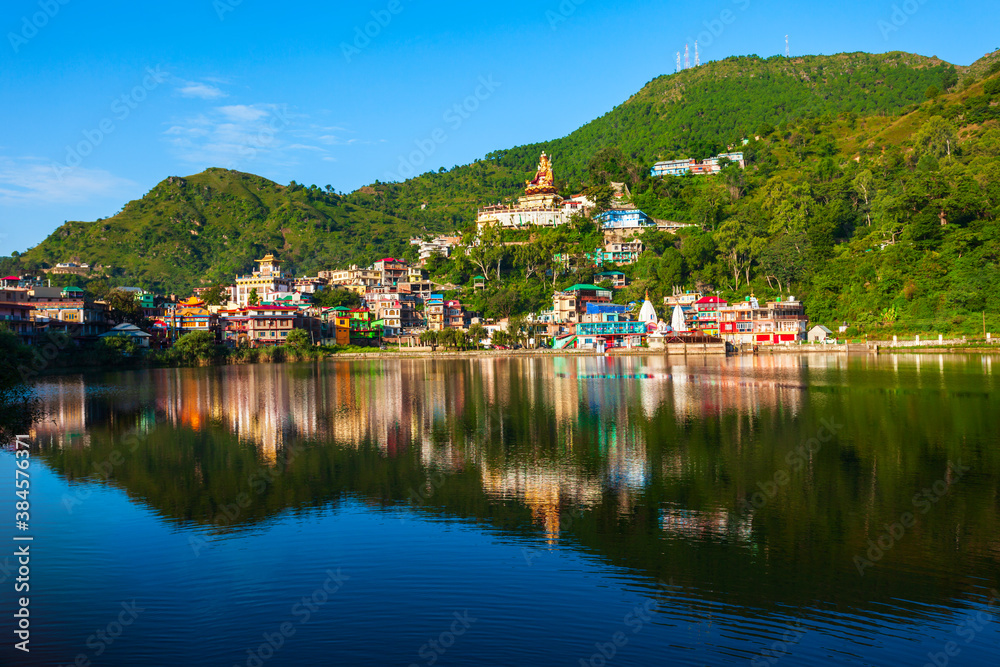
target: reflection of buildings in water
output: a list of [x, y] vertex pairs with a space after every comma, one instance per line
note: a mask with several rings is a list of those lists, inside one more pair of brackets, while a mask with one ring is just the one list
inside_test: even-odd
[[597, 480], [586, 478], [579, 472], [555, 463], [540, 463], [514, 464], [500, 467], [484, 466], [482, 473], [483, 488], [487, 495], [498, 500], [516, 500], [524, 503], [531, 509], [533, 520], [544, 528], [551, 542], [557, 539], [560, 530], [561, 514], [565, 509], [579, 511], [596, 506], [602, 498], [602, 486]]
[[665, 503], [660, 509], [660, 526], [664, 533], [683, 538], [699, 540], [708, 537], [720, 539], [736, 538], [748, 541], [752, 533], [752, 514], [743, 515], [723, 508], [712, 510], [693, 510], [671, 503]]
[[69, 376], [48, 379], [36, 385], [38, 395], [43, 405], [44, 416], [31, 427], [30, 434], [32, 441], [48, 448], [81, 447], [90, 447], [90, 436], [86, 429], [87, 416], [86, 389], [82, 376]]

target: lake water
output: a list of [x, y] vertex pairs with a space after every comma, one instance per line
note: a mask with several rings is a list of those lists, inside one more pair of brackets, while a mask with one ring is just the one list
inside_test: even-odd
[[[360, 361], [110, 373], [45, 379], [36, 386], [48, 415], [31, 430], [31, 653], [16, 651], [8, 629], [0, 663], [34, 665], [615, 665], [996, 665], [1000, 656], [1000, 385], [990, 357], [814, 355], [723, 359], [556, 357]], [[0, 515], [14, 528], [14, 455], [0, 455]], [[16, 563], [9, 547], [0, 559], [3, 610], [10, 628]]]

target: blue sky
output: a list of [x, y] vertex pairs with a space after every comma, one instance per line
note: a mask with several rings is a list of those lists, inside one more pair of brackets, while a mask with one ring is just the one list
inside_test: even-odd
[[784, 35], [789, 34], [792, 54], [909, 50], [964, 66], [999, 46], [1000, 7], [995, 1], [880, 0], [810, 3], [781, 0], [713, 0], [705, 2], [562, 0], [485, 3], [411, 0], [361, 0], [349, 3], [242, 0], [181, 0], [171, 3], [94, 3], [81, 0], [7, 0], [0, 12], [0, 122], [0, 256], [35, 245], [65, 220], [91, 220], [112, 215], [170, 175], [190, 175], [213, 165], [249, 171], [285, 184], [292, 180], [349, 191], [378, 179], [391, 180], [420, 163], [415, 172], [468, 163], [492, 150], [562, 136], [613, 108], [655, 76], [674, 71], [676, 53], [699, 38], [702, 62], [735, 54], [773, 55], [784, 51]]

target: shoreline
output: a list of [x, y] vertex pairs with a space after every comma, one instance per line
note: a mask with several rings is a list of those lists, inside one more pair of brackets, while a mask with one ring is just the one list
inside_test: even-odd
[[542, 357], [549, 356], [578, 357], [657, 357], [678, 358], [693, 357], [706, 358], [754, 356], [826, 354], [869, 355], [875, 356], [917, 354], [925, 355], [942, 354], [961, 354], [985, 356], [1000, 355], [1000, 345], [982, 346], [907, 346], [885, 347], [875, 344], [760, 346], [756, 352], [733, 350], [704, 349], [701, 345], [692, 345], [692, 349], [613, 348], [602, 352], [592, 349], [551, 350], [547, 348], [512, 350], [433, 350], [426, 348], [410, 348], [337, 353], [305, 359], [264, 361], [239, 361], [232, 363], [216, 363], [204, 362], [178, 365], [132, 364], [109, 366], [85, 366], [39, 369], [34, 377], [52, 377], [112, 370], [125, 371], [163, 369], [260, 365], [279, 363], [306, 363], [344, 360], [349, 361], [379, 359], [452, 359]]
[[647, 348], [615, 348], [601, 352], [594, 350], [553, 350], [549, 349], [499, 350], [432, 351], [418, 348], [398, 351], [382, 350], [360, 353], [356, 352], [335, 354], [323, 357], [319, 360], [398, 358], [462, 358], [485, 357], [550, 356], [616, 357], [629, 356], [704, 357], [757, 356], [784, 354], [869, 354], [877, 355], [894, 354], [959, 354], [1000, 355], [1000, 345], [993, 347], [969, 347], [963, 346], [941, 347], [891, 347], [858, 345], [806, 345], [786, 347], [780, 346], [760, 347], [757, 353], [732, 351], [724, 354], [696, 349], [681, 351], [658, 350]]

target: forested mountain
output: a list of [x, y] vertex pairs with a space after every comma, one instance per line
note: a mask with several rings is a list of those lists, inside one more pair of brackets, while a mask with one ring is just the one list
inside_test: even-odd
[[66, 222], [41, 244], [17, 258], [26, 269], [50, 266], [74, 257], [88, 263], [106, 267], [112, 282], [140, 286], [162, 292], [189, 293], [192, 287], [230, 281], [236, 273], [245, 273], [254, 267], [253, 260], [274, 251], [300, 275], [347, 264], [372, 262], [384, 252], [405, 248], [410, 237], [424, 231], [411, 222], [389, 216], [372, 207], [354, 205], [335, 193], [296, 184], [282, 186], [256, 175], [211, 168], [199, 175], [167, 178], [139, 200], [129, 202], [117, 216], [94, 222]]
[[[989, 320], [1000, 308], [997, 294], [1000, 197], [1000, 58], [996, 52], [967, 68], [955, 68], [935, 58], [893, 53], [794, 58], [732, 58], [655, 79], [622, 105], [563, 139], [495, 152], [474, 163], [392, 184], [377, 183], [345, 196], [295, 184], [281, 186], [251, 175], [215, 169], [186, 179], [170, 178], [112, 218], [91, 223], [67, 223], [41, 245], [7, 263], [34, 269], [72, 258], [113, 267], [113, 280], [177, 293], [249, 269], [254, 256], [276, 250], [300, 274], [406, 252], [409, 236], [471, 228], [477, 206], [519, 196], [543, 149], [553, 156], [559, 186], [565, 194], [612, 181], [628, 181], [635, 204], [654, 217], [695, 223], [678, 236], [648, 232], [645, 253], [637, 264], [625, 268], [633, 283], [619, 298], [633, 300], [648, 290], [657, 299], [676, 285], [715, 290], [730, 298], [792, 294], [805, 298], [811, 319], [829, 324], [847, 320], [865, 330], [980, 330], [983, 310]], [[591, 222], [535, 234], [528, 246], [481, 245], [470, 255], [431, 265], [435, 277], [459, 284], [495, 265], [487, 290], [463, 298], [488, 315], [514, 314], [544, 306], [554, 287], [594, 277], [584, 258], [601, 237]], [[672, 157], [706, 157], [745, 137], [746, 171], [730, 165], [718, 176], [650, 178], [652, 161]], [[552, 261], [554, 252], [570, 256], [579, 271], [572, 274]]]
[[[483, 160], [445, 172], [429, 173], [400, 184], [375, 184], [387, 210], [405, 218], [425, 203], [447, 218], [468, 222], [481, 202], [511, 199], [523, 193], [524, 180], [532, 175], [542, 150], [555, 157], [556, 175], [565, 191], [579, 191], [590, 177], [590, 160], [603, 148], [615, 147], [640, 168], [631, 170], [633, 178], [659, 160], [684, 157], [706, 158], [756, 133], [763, 126], [845, 113], [861, 116], [892, 116], [923, 101], [929, 86], [944, 90], [957, 84], [960, 71], [938, 59], [898, 52], [878, 55], [862, 53], [786, 58], [732, 57], [654, 79], [621, 105], [563, 138], [489, 153]], [[370, 202], [373, 196], [358, 192], [350, 198], [361, 203]]]

